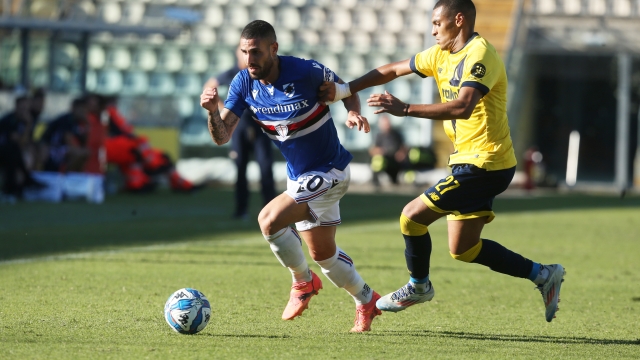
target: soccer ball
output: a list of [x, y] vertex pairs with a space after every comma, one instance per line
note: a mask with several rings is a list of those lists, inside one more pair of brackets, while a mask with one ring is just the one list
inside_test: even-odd
[[170, 296], [165, 304], [164, 311], [165, 319], [172, 329], [177, 332], [183, 334], [194, 334], [199, 332], [206, 327], [210, 319], [211, 313], [211, 309], [209, 301], [200, 291], [190, 288], [183, 288], [175, 292]]

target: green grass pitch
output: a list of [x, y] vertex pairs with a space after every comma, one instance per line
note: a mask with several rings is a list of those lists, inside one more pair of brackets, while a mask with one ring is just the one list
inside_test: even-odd
[[[431, 275], [437, 294], [433, 301], [396, 314], [386, 313], [375, 319], [370, 334], [350, 334], [355, 309], [351, 297], [322, 277], [325, 286], [302, 317], [286, 323], [279, 318], [289, 295], [290, 275], [277, 261], [260, 235], [256, 221], [231, 221], [232, 192], [211, 188], [187, 197], [163, 192], [146, 196], [116, 195], [100, 206], [80, 203], [0, 205], [0, 355], [3, 359], [168, 358], [211, 359], [421, 359], [426, 358], [485, 359], [536, 358], [615, 359], [640, 358], [640, 197], [617, 198], [602, 196], [568, 195], [512, 198], [503, 196], [495, 201], [496, 219], [484, 229], [483, 237], [493, 239], [535, 261], [563, 264], [567, 269], [558, 318], [551, 323], [545, 322], [542, 299], [531, 282], [495, 273], [479, 265], [457, 262], [449, 256], [446, 243], [446, 223], [443, 219], [429, 227], [434, 241]], [[348, 194], [342, 201], [343, 224], [338, 229], [338, 244], [354, 259], [357, 268], [371, 287], [382, 294], [395, 290], [409, 278], [404, 263], [404, 244], [398, 230], [398, 217], [404, 203], [414, 196], [366, 195]], [[209, 298], [213, 311], [212, 320], [203, 332], [189, 336], [175, 334], [163, 320], [163, 304], [172, 292], [183, 287], [197, 288]]]

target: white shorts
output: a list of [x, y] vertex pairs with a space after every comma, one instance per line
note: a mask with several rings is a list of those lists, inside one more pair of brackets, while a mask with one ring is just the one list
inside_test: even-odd
[[314, 222], [305, 220], [296, 223], [296, 227], [298, 231], [302, 231], [309, 230], [318, 226], [335, 226], [341, 223], [339, 204], [340, 200], [347, 191], [350, 181], [350, 168], [348, 165], [343, 172], [335, 168], [326, 173], [313, 171], [302, 174], [298, 179], [294, 180], [288, 179], [286, 194], [293, 198], [296, 203], [308, 203], [311, 215], [315, 218]]

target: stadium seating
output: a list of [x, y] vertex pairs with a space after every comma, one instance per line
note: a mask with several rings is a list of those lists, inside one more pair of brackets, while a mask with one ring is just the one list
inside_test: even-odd
[[132, 57], [132, 68], [141, 70], [146, 71], [151, 71], [155, 69], [157, 65], [157, 56], [155, 52], [152, 48], [148, 47], [137, 47]]
[[230, 26], [241, 29], [249, 22], [249, 13], [246, 7], [238, 4], [233, 4], [228, 6], [227, 5], [224, 15], [224, 22], [225, 26]]
[[118, 23], [122, 18], [122, 10], [119, 3], [114, 1], [105, 1], [100, 4], [99, 9], [100, 18], [107, 23]]
[[250, 19], [251, 21], [259, 19], [266, 21], [272, 24], [275, 23], [275, 13], [272, 7], [267, 6], [263, 4], [256, 4], [251, 7], [250, 14]]
[[151, 97], [166, 96], [171, 94], [174, 92], [175, 88], [173, 77], [169, 73], [159, 72], [154, 72], [150, 75], [148, 95]]
[[56, 65], [64, 66], [69, 67], [76, 65], [79, 60], [79, 51], [76, 45], [71, 43], [59, 43], [54, 49], [53, 59]]
[[373, 9], [364, 7], [366, 8], [361, 8], [354, 12], [353, 17], [353, 26], [355, 29], [364, 31], [370, 33], [374, 31], [378, 28], [378, 18], [375, 11]]
[[319, 44], [320, 40], [319, 34], [313, 30], [308, 30], [302, 29], [297, 31], [296, 46], [300, 49], [304, 50], [309, 51], [316, 48]]
[[96, 44], [94, 44], [89, 47], [88, 52], [88, 64], [89, 68], [98, 69], [102, 68], [106, 63], [106, 53], [102, 47]]
[[323, 65], [336, 72], [338, 72], [338, 75], [341, 76], [339, 72], [340, 66], [339, 68], [340, 62], [337, 55], [330, 53], [320, 53], [314, 57], [312, 57]]
[[234, 66], [237, 62], [233, 53], [225, 49], [220, 49], [218, 50], [213, 50], [209, 56], [210, 64], [209, 72], [211, 76]]
[[97, 82], [95, 91], [99, 93], [108, 94], [115, 94], [119, 93], [122, 89], [123, 85], [123, 77], [121, 72], [115, 69], [106, 69], [98, 72], [97, 75]]
[[294, 37], [293, 32], [285, 29], [276, 29], [279, 46], [279, 49], [284, 55], [291, 54], [294, 49]]
[[[276, 15], [275, 26], [286, 29], [291, 30], [299, 30], [301, 23], [301, 19], [300, 15], [298, 11], [295, 7], [289, 6], [283, 6], [276, 9]], [[245, 23], [243, 26], [247, 24]]]
[[184, 68], [191, 72], [197, 73], [201, 73], [207, 70], [208, 66], [208, 56], [205, 50], [201, 48], [191, 48], [187, 49], [184, 55]]
[[29, 9], [32, 16], [36, 18], [51, 19], [55, 19], [59, 14], [59, 10], [57, 4], [51, 1], [41, 0], [37, 0], [32, 2]]
[[149, 79], [147, 73], [142, 71], [129, 71], [124, 73], [123, 83], [123, 87], [120, 94], [127, 96], [135, 96], [142, 95], [146, 94], [149, 88]]
[[342, 77], [346, 78], [348, 80], [352, 80], [364, 74], [366, 70], [365, 66], [365, 62], [361, 56], [356, 54], [347, 54], [342, 57], [340, 73]]
[[218, 27], [222, 25], [224, 21], [224, 17], [223, 12], [221, 7], [217, 5], [210, 5], [204, 12], [203, 21], [204, 25], [214, 28]]
[[402, 16], [401, 12], [393, 9], [386, 9], [379, 14], [379, 18], [380, 26], [385, 30], [395, 34], [399, 32], [403, 29], [404, 25], [404, 20]]
[[202, 85], [200, 77], [194, 73], [181, 73], [176, 76], [175, 86], [175, 90], [177, 94], [185, 95], [189, 95], [193, 96], [198, 95], [202, 92]]
[[321, 43], [324, 49], [336, 54], [343, 53], [341, 52], [345, 51], [346, 42], [343, 34], [339, 32], [327, 31], [326, 29], [322, 36], [323, 41]]
[[351, 29], [351, 16], [350, 12], [345, 9], [339, 8], [332, 8], [328, 13], [327, 20], [328, 26], [325, 30], [328, 35], [329, 32], [334, 33], [347, 31]]
[[[183, 24], [181, 35], [173, 40], [158, 34], [134, 36], [103, 32], [92, 34], [87, 58], [89, 71], [86, 77], [87, 90], [120, 95], [141, 102], [135, 108], [148, 108], [151, 102], [177, 106], [176, 116], [187, 117], [198, 108], [199, 94], [205, 81], [235, 64], [234, 48], [238, 45], [241, 30], [250, 20], [261, 19], [272, 23], [276, 29], [280, 54], [313, 58], [332, 69], [348, 81], [375, 67], [400, 59], [406, 59], [424, 47], [424, 34], [431, 28], [426, 17], [435, 0], [146, 0], [75, 0], [67, 2], [66, 19], [86, 20], [124, 26], [162, 26], [169, 23], [165, 15], [165, 7], [189, 9], [200, 15], [201, 21]], [[31, 49], [30, 57], [31, 84], [62, 91], [79, 88], [82, 56], [77, 38], [57, 40], [51, 55], [46, 41]], [[20, 64], [19, 35], [0, 39], [0, 75], [5, 83], [18, 82]], [[43, 19], [59, 19], [62, 12], [51, 0], [30, 0], [31, 15]], [[136, 111], [143, 119], [129, 119], [154, 124], [158, 116]], [[364, 148], [367, 137], [351, 136], [347, 141]], [[419, 92], [398, 90], [408, 101], [417, 99]], [[165, 119], [169, 114], [165, 108], [163, 121], [177, 121], [181, 119]], [[49, 57], [53, 62], [53, 73], [49, 76]], [[372, 110], [364, 107], [363, 111], [372, 115]], [[511, 0], [478, 0], [486, 2]], [[227, 88], [220, 88], [221, 95]]]
[[122, 22], [131, 25], [135, 25], [140, 24], [144, 16], [144, 12], [145, 8], [144, 2], [140, 1], [127, 1], [122, 3]]
[[106, 54], [106, 58], [105, 65], [118, 69], [123, 70], [131, 68], [132, 60], [131, 55], [129, 49], [123, 46], [115, 46], [107, 49]]
[[365, 32], [357, 32], [349, 32], [347, 39], [347, 45], [349, 49], [353, 52], [360, 54], [368, 54], [372, 49], [372, 44], [371, 37]]
[[158, 58], [158, 71], [175, 72], [181, 70], [183, 66], [182, 56], [178, 48], [164, 47], [159, 51]]
[[302, 22], [305, 26], [305, 28], [312, 30], [321, 30], [325, 25], [326, 19], [326, 15], [323, 9], [319, 7], [315, 6], [310, 6], [303, 10], [302, 15]]
[[197, 45], [210, 47], [215, 45], [217, 38], [216, 33], [214, 29], [208, 26], [204, 25], [194, 26], [192, 30], [192, 36], [193, 42]]

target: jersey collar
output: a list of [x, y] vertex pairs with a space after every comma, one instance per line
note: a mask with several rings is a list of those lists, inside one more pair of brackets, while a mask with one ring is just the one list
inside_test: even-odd
[[475, 37], [479, 36], [480, 35], [476, 32], [474, 32], [461, 49], [455, 52], [450, 52], [450, 54], [456, 54], [463, 50]]

